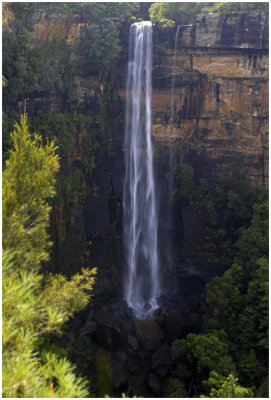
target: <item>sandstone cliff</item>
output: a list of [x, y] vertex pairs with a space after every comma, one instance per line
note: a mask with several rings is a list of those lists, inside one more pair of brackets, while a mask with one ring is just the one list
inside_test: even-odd
[[[174, 126], [171, 133], [173, 140], [178, 139], [193, 146], [193, 154], [196, 153], [195, 166], [204, 177], [211, 178], [219, 173], [231, 173], [232, 165], [240, 159], [248, 168], [248, 173], [254, 183], [268, 182], [268, 21], [265, 13], [248, 12], [244, 14], [213, 15], [199, 16], [194, 24], [181, 26], [178, 38], [176, 60], [174, 100]], [[175, 28], [169, 31], [162, 31], [155, 27], [154, 32], [153, 94], [153, 134], [157, 142], [166, 145], [168, 138], [167, 130], [171, 109], [171, 84], [173, 72], [174, 44]], [[56, 39], [63, 39], [76, 51], [78, 44], [86, 36], [91, 36], [99, 26], [86, 22], [81, 16], [39, 11], [32, 17], [33, 45], [37, 45], [45, 41]], [[90, 113], [97, 109], [103, 88], [95, 76], [79, 76], [75, 78], [80, 103]], [[29, 106], [34, 113], [39, 109], [49, 112], [61, 112], [64, 106], [61, 93], [44, 91], [40, 88], [33, 88], [32, 93], [27, 93]], [[105, 24], [115, 24], [121, 33], [122, 43], [128, 52], [128, 26], [115, 19], [108, 19]], [[125, 68], [127, 61], [122, 53], [119, 66], [119, 92], [124, 101]], [[4, 13], [9, 29], [13, 29], [14, 17], [7, 7]], [[17, 102], [17, 109], [22, 110], [23, 100]]]
[[[268, 181], [268, 22], [263, 14], [251, 12], [243, 14], [199, 16], [195, 24], [180, 27], [177, 47], [175, 77], [174, 106], [174, 126], [171, 133], [173, 138], [192, 144], [196, 150], [198, 159], [197, 167], [206, 178], [219, 173], [230, 173], [233, 164], [241, 159], [248, 168], [248, 173], [255, 184]], [[165, 45], [164, 53], [158, 50], [154, 60], [154, 80], [153, 109], [154, 115], [153, 134], [158, 142], [167, 141], [166, 126], [171, 109], [170, 91], [174, 52], [172, 47], [173, 37], [163, 38], [162, 32], [155, 32], [154, 43], [160, 39]], [[167, 46], [171, 41], [171, 47]]]
[[[174, 72], [174, 44], [176, 28], [164, 31], [154, 25], [153, 90], [152, 104], [153, 114], [153, 131], [160, 211], [161, 253], [167, 253], [166, 245], [167, 227], [166, 214], [169, 198], [169, 190], [167, 177], [168, 166], [169, 130], [175, 156], [194, 167], [196, 180], [203, 177], [210, 181], [215, 180], [219, 174], [232, 175], [236, 165], [243, 167], [253, 184], [268, 183], [268, 21], [265, 13], [248, 12], [243, 14], [213, 15], [199, 16], [195, 24], [180, 26], [176, 54], [176, 67]], [[96, 291], [106, 292], [119, 291], [121, 283], [121, 202], [124, 172], [124, 153], [123, 149], [125, 89], [129, 31], [130, 24], [116, 19], [107, 19], [103, 25], [116, 27], [120, 35], [122, 50], [118, 58], [115, 76], [110, 81], [111, 95], [106, 94], [105, 82], [94, 73], [77, 71], [74, 80], [77, 99], [76, 110], [81, 113], [93, 117], [94, 122], [107, 100], [106, 116], [111, 133], [104, 131], [103, 141], [108, 140], [109, 153], [98, 154], [99, 162], [93, 172], [85, 174], [85, 185], [94, 190], [84, 199], [84, 208], [77, 213], [74, 225], [66, 227], [66, 240], [56, 246], [57, 264], [62, 265], [69, 255], [75, 272], [78, 268], [77, 257], [82, 242], [79, 234], [83, 228], [88, 242], [92, 242], [89, 261], [91, 265], [99, 265], [99, 277], [96, 287]], [[31, 20], [32, 47], [41, 46], [53, 40], [63, 40], [79, 59], [81, 44], [85, 39], [89, 45], [100, 24], [90, 23], [81, 15], [66, 15], [48, 10], [34, 13]], [[23, 112], [25, 97], [30, 118], [39, 110], [49, 113], [62, 113], [66, 106], [66, 99], [62, 92], [37, 84], [21, 92], [14, 101], [3, 105], [4, 111]], [[200, 242], [204, 235], [201, 221], [194, 211], [186, 207], [185, 211], [179, 208], [175, 224], [178, 228], [178, 247]], [[75, 144], [73, 150], [71, 167], [64, 166], [64, 174], [72, 174], [77, 168], [81, 168], [83, 151], [88, 151], [84, 144], [85, 131], [78, 129], [74, 133]], [[171, 89], [173, 72], [175, 77], [173, 125], [170, 130], [169, 123], [171, 116]], [[9, 30], [14, 33], [14, 15], [7, 7], [4, 13]], [[58, 230], [58, 217], [63, 211], [63, 204], [59, 204], [54, 214], [56, 235]], [[99, 194], [93, 193], [96, 186]], [[161, 153], [163, 161], [159, 160]]]

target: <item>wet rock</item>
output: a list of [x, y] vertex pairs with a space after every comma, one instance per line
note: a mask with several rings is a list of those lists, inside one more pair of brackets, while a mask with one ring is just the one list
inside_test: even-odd
[[131, 349], [135, 351], [138, 350], [138, 344], [137, 339], [133, 336], [129, 336], [128, 334], [128, 342]]
[[127, 382], [128, 378], [128, 374], [127, 365], [124, 363], [118, 360], [112, 360], [111, 363], [111, 370], [112, 382], [115, 389], [117, 389], [121, 386]]
[[167, 345], [169, 344], [164, 344], [164, 345], [157, 349], [155, 353], [153, 354], [152, 359], [152, 363], [151, 368], [154, 370], [161, 366], [162, 365], [168, 363], [168, 362], [170, 358], [170, 347]]
[[71, 319], [69, 323], [69, 331], [75, 332], [79, 329], [82, 324], [81, 319], [77, 317], [75, 317]]
[[114, 315], [110, 312], [102, 310], [95, 310], [94, 313], [93, 317], [97, 324], [98, 325], [104, 326], [114, 330], [124, 337], [125, 337], [127, 333], [124, 325], [122, 321], [115, 315]]
[[191, 312], [188, 314], [184, 312], [183, 305], [179, 305], [173, 309], [169, 311], [169, 312], [166, 316], [166, 323], [165, 321], [166, 332], [165, 336], [167, 341], [170, 343], [176, 339], [184, 338], [189, 333], [198, 333], [200, 329], [201, 325], [201, 318], [200, 314]]
[[88, 334], [94, 334], [92, 333], [96, 332], [97, 326], [97, 324], [94, 320], [90, 321], [92, 320], [88, 321], [80, 328], [78, 337], [80, 338]]
[[126, 351], [128, 346], [127, 340], [126, 337], [119, 333], [118, 331], [108, 327], [100, 325], [98, 325], [96, 330], [97, 338], [99, 343], [104, 349], [112, 351]]
[[169, 367], [165, 365], [163, 365], [159, 367], [155, 372], [156, 372], [158, 376], [162, 377], [166, 377], [165, 376], [167, 373], [169, 369]]
[[133, 352], [129, 355], [129, 357], [127, 363], [129, 372], [133, 373], [132, 374], [141, 372], [142, 369], [140, 359], [137, 353]]
[[108, 350], [113, 351], [126, 351], [128, 347], [127, 338], [127, 331], [122, 321], [116, 317], [116, 316], [109, 312], [101, 310], [95, 310], [93, 317], [97, 324], [97, 328], [96, 332], [98, 340], [101, 346]]
[[129, 307], [128, 306], [125, 310], [126, 314], [128, 318], [132, 318], [133, 316], [133, 309]]
[[126, 353], [118, 351], [116, 352], [111, 354], [112, 361], [113, 360], [117, 360], [123, 363], [124, 362], [126, 361], [127, 357]]
[[165, 325], [166, 331], [165, 335], [167, 342], [171, 343], [176, 339], [178, 339], [184, 336], [185, 327], [187, 324], [188, 320], [187, 316], [183, 311], [183, 310], [182, 306], [178, 306], [171, 310], [170, 310], [166, 317]]
[[68, 336], [69, 344], [73, 344], [75, 341], [76, 340], [75, 333], [71, 332]]
[[130, 383], [131, 395], [134, 395], [138, 397], [153, 397], [153, 395], [146, 383], [146, 375], [143, 373], [135, 375], [131, 378]]
[[141, 350], [136, 353], [139, 355], [141, 362], [142, 366], [145, 366], [147, 362], [151, 359], [152, 353], [152, 351], [145, 350]]
[[149, 374], [147, 381], [148, 385], [155, 394], [158, 395], [160, 390], [161, 386], [160, 382], [158, 378], [155, 374], [151, 373], [152, 374]]
[[156, 350], [161, 345], [161, 341], [163, 337], [163, 333], [161, 329], [157, 323], [155, 321], [151, 320], [136, 320], [135, 322], [134, 320], [135, 330], [136, 336], [139, 342], [143, 349], [148, 350]]
[[165, 317], [161, 309], [162, 308], [159, 308], [155, 310], [153, 316], [154, 320], [157, 324], [161, 326], [163, 325], [165, 321]]

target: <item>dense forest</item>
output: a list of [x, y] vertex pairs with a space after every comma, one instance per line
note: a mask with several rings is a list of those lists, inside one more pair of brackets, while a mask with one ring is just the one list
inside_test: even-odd
[[[248, 58], [247, 64], [257, 91], [261, 92], [265, 72], [262, 59], [266, 53], [263, 29], [261, 47], [236, 46], [237, 41], [216, 43], [214, 54], [196, 44], [196, 24], [205, 27], [210, 16], [215, 16], [223, 34], [241, 35], [227, 25], [231, 18], [240, 18], [246, 30], [245, 17], [266, 20], [269, 3], [220, 2], [134, 3], [24, 3], [3, 3], [2, 51], [3, 67], [2, 158], [3, 162], [2, 191], [3, 250], [2, 257], [2, 341], [3, 349], [2, 386], [4, 398], [39, 397], [165, 397], [268, 398], [268, 316], [268, 193], [264, 172], [264, 155], [255, 164], [259, 170], [250, 170], [250, 157], [256, 146], [250, 138], [247, 159], [221, 156], [221, 170], [206, 153], [200, 153], [198, 143], [211, 133], [208, 112], [204, 108], [203, 91], [207, 91], [217, 119], [225, 121], [228, 141], [239, 122], [235, 112], [239, 105], [233, 101], [227, 117], [217, 108], [223, 94], [219, 89], [224, 77], [210, 84], [206, 72], [196, 72], [195, 60], [201, 50], [209, 60], [217, 55]], [[154, 159], [160, 203], [172, 207], [172, 230], [164, 231], [162, 223], [158, 227], [158, 244], [161, 248], [161, 260], [165, 289], [160, 306], [148, 320], [136, 319], [123, 300], [121, 292], [125, 268], [123, 260], [123, 133], [125, 129], [125, 85], [128, 57], [128, 40], [130, 25], [145, 20], [153, 22], [153, 92], [164, 108], [173, 92], [172, 66], [176, 61], [176, 27], [180, 28], [179, 47], [186, 49], [178, 55], [188, 60], [182, 72], [176, 73], [175, 86], [181, 100], [183, 91], [189, 92], [179, 110], [161, 112], [153, 100], [153, 124], [166, 133], [169, 118], [177, 133], [196, 123], [194, 140], [187, 140], [181, 134], [172, 141], [153, 139]], [[255, 95], [252, 136], [260, 136], [268, 117], [263, 113], [265, 97]], [[254, 94], [249, 75], [232, 79], [235, 85], [243, 85]], [[163, 256], [165, 236], [171, 237], [172, 261]], [[163, 210], [159, 214], [161, 220], [169, 218]], [[187, 51], [185, 41], [188, 36], [192, 38]], [[195, 267], [198, 274], [184, 272]], [[266, 148], [261, 143], [260, 158]]]

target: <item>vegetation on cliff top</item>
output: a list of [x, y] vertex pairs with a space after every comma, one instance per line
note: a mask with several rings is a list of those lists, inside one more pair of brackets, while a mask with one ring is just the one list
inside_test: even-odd
[[198, 14], [221, 13], [243, 12], [250, 11], [261, 11], [268, 12], [269, 2], [256, 3], [238, 2], [177, 2], [179, 3], [171, 2], [161, 2], [159, 3], [152, 3], [149, 9], [149, 15], [151, 20], [160, 24], [165, 28], [173, 27], [175, 23], [179, 25], [186, 24], [194, 22]]

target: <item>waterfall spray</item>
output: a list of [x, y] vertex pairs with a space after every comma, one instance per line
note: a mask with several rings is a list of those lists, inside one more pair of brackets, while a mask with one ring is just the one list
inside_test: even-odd
[[149, 317], [158, 306], [157, 299], [160, 293], [158, 252], [157, 245], [157, 230], [158, 222], [153, 165], [153, 156], [151, 138], [151, 107], [152, 85], [152, 22], [144, 21], [132, 25], [130, 29], [128, 72], [126, 91], [126, 118], [124, 147], [126, 154], [125, 160], [126, 170], [123, 195], [123, 230], [125, 257], [127, 268], [127, 275], [125, 281], [125, 298], [129, 307], [133, 309], [136, 317], [142, 319]]

